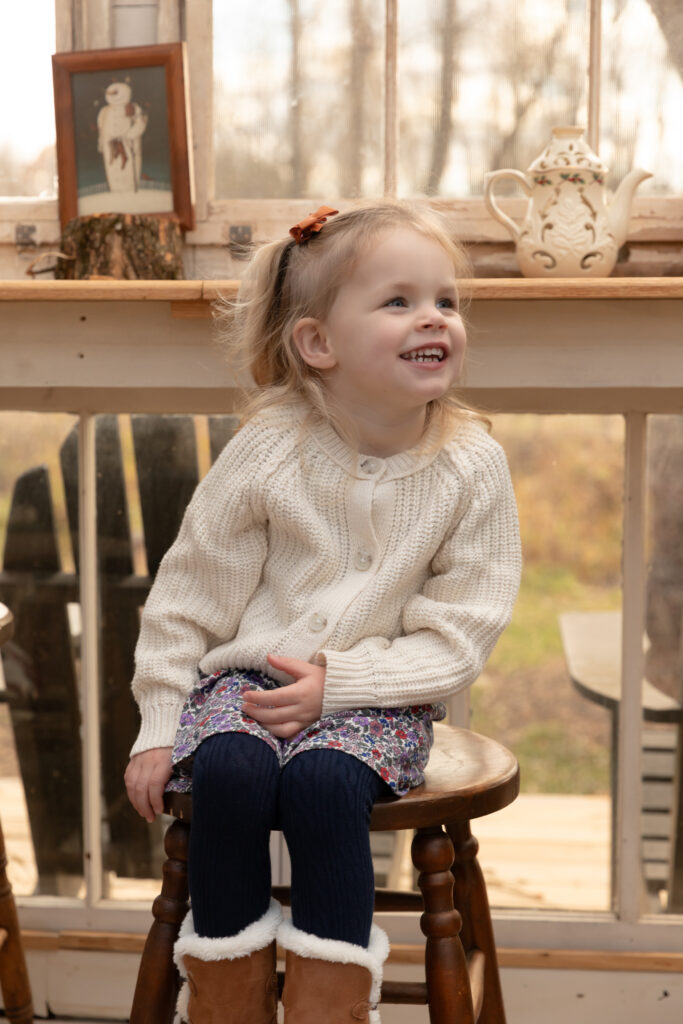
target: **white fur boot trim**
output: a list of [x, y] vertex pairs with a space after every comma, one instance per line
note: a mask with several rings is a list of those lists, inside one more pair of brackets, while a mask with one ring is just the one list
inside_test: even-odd
[[[289, 950], [301, 957], [328, 961], [336, 963], [352, 963], [365, 967], [370, 971], [372, 978], [370, 1001], [373, 1006], [378, 1006], [380, 998], [384, 963], [389, 955], [389, 941], [385, 932], [376, 925], [372, 924], [368, 949], [345, 941], [322, 938], [295, 928], [289, 919], [284, 919], [277, 933], [277, 941], [285, 950]], [[379, 1009], [372, 1009], [369, 1014], [369, 1024], [380, 1024]]]
[[187, 1021], [187, 1010], [189, 995], [183, 958], [188, 955], [204, 961], [234, 960], [266, 947], [274, 940], [279, 927], [283, 920], [281, 904], [271, 898], [269, 909], [262, 917], [233, 936], [216, 938], [199, 937], [195, 932], [191, 908], [187, 913], [174, 948], [174, 961], [183, 980], [177, 1002], [174, 1024], [182, 1024]]
[[268, 911], [259, 919], [232, 936], [216, 938], [199, 937], [194, 930], [193, 918], [191, 908], [187, 913], [174, 948], [174, 960], [179, 970], [183, 975], [183, 957], [189, 955], [205, 961], [233, 960], [250, 954], [267, 946], [275, 937], [283, 918], [281, 905], [275, 900], [271, 899]]
[[181, 983], [176, 1006], [173, 1024], [188, 1024], [189, 987], [184, 976]]

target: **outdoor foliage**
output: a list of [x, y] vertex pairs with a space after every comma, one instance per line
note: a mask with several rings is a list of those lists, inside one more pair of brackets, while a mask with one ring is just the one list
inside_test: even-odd
[[574, 691], [565, 666], [557, 616], [567, 610], [600, 610], [619, 607], [623, 449], [623, 421], [618, 417], [546, 416], [495, 416], [493, 433], [507, 451], [518, 502], [524, 562], [523, 581], [511, 624], [499, 642], [480, 680], [473, 686], [471, 702], [473, 727], [512, 747], [520, 762], [523, 792], [607, 793], [609, 785], [608, 713], [589, 704]]

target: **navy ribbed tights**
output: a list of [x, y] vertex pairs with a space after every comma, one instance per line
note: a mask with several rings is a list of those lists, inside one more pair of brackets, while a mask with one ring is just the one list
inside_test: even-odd
[[389, 788], [375, 772], [356, 758], [339, 750], [323, 749], [301, 752], [282, 769], [274, 752], [265, 742], [250, 734], [228, 733], [211, 736], [199, 745], [193, 764], [193, 822], [190, 835], [189, 880], [196, 934], [216, 938], [235, 934], [267, 912], [271, 885], [269, 847], [270, 829], [282, 829], [288, 846], [292, 868], [292, 919], [296, 928], [318, 936], [368, 946], [374, 900], [374, 877], [368, 829], [373, 802]]

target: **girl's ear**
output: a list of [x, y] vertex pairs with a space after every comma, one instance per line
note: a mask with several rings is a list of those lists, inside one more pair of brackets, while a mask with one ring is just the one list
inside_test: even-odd
[[330, 369], [336, 366], [336, 358], [329, 342], [323, 322], [315, 318], [307, 317], [298, 320], [294, 326], [292, 334], [294, 343], [299, 353], [306, 364], [317, 369]]

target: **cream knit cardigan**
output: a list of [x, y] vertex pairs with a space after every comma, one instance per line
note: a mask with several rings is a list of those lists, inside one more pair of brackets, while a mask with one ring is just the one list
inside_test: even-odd
[[264, 671], [286, 683], [292, 678], [276, 673], [265, 660], [269, 651], [326, 665], [323, 715], [348, 708], [400, 706], [436, 702], [473, 683], [509, 620], [518, 588], [521, 563], [516, 507], [505, 456], [498, 445], [477, 422], [464, 422], [455, 437], [435, 453], [405, 452], [383, 459], [356, 454], [326, 425], [306, 428], [301, 406], [288, 406], [259, 414], [235, 435], [194, 493], [176, 540], [163, 559], [142, 616], [133, 687], [143, 722], [132, 753], [173, 743], [183, 702], [198, 680], [198, 670], [208, 674], [229, 667]]

